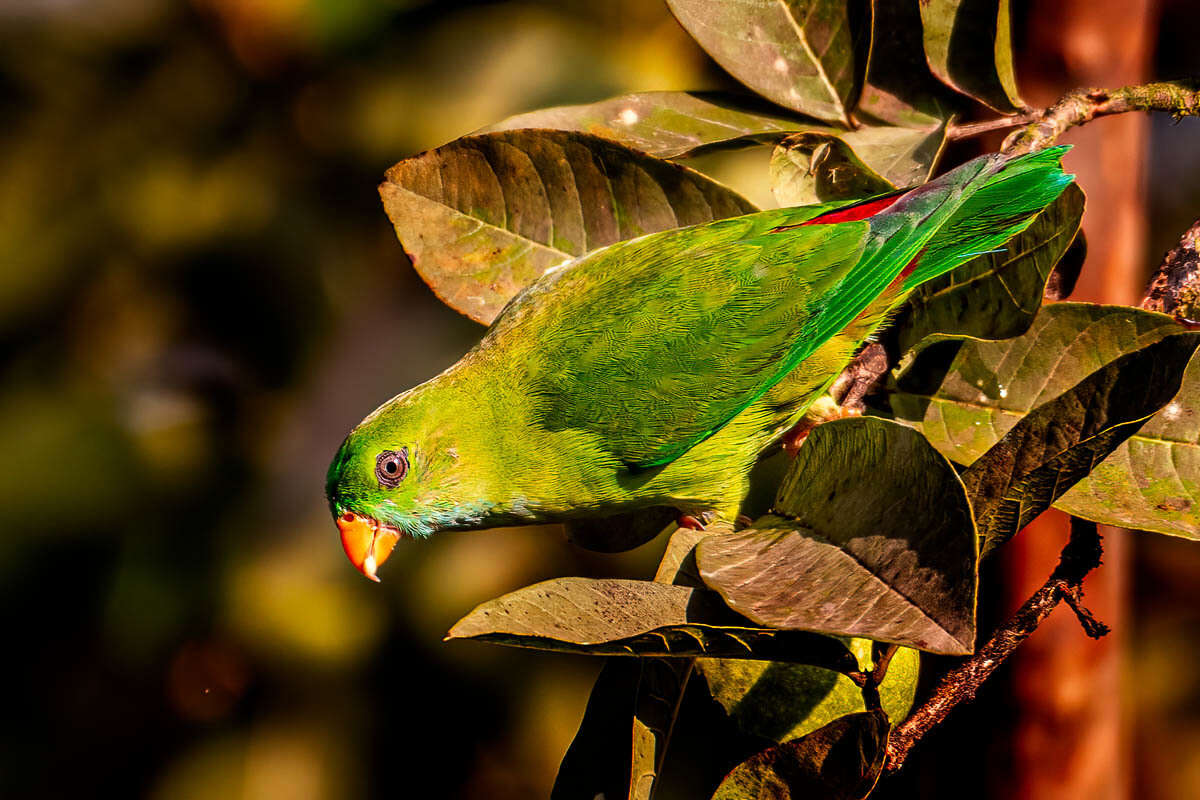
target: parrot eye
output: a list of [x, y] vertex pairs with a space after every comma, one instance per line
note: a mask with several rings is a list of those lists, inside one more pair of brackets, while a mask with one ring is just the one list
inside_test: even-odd
[[403, 480], [409, 468], [407, 447], [397, 451], [383, 451], [376, 458], [375, 475], [381, 487], [394, 488]]

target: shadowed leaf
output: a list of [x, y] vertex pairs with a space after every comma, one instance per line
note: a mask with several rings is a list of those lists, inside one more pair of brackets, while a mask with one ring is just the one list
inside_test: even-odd
[[720, 0], [668, 0], [668, 4], [680, 23], [721, 66], [748, 87], [780, 105], [823, 120], [850, 125], [849, 109], [864, 67], [869, 8], [862, 0], [743, 0], [733, 3]]
[[1009, 0], [923, 0], [920, 4], [925, 50], [929, 65], [935, 75], [949, 86], [1003, 113], [1010, 113], [1025, 107], [1017, 91], [1013, 65]]
[[[697, 664], [713, 696], [744, 732], [782, 742], [802, 736], [845, 714], [866, 710], [861, 688], [845, 676], [813, 666], [749, 660], [699, 659]], [[919, 662], [919, 651], [902, 647], [896, 653], [879, 688], [882, 707], [893, 722], [902, 720], [911, 708], [917, 685]], [[872, 668], [872, 641], [865, 639], [851, 639], [847, 643], [865, 673]]]
[[836, 137], [819, 134], [800, 134], [789, 138], [773, 149], [769, 170], [773, 195], [780, 206], [808, 205], [828, 201], [852, 199], [884, 193], [894, 188], [889, 182], [865, 164], [849, 146]]
[[575, 545], [597, 552], [610, 553], [623, 552], [640, 546], [654, 539], [671, 527], [680, 514], [676, 509], [668, 507], [655, 507], [647, 509], [591, 519], [568, 520], [564, 525], [568, 539]]
[[[1165, 316], [1124, 307], [1065, 303], [1045, 307], [1022, 337], [998, 342], [964, 341], [949, 366], [924, 375], [923, 353], [900, 379], [890, 403], [897, 416], [917, 422], [936, 447], [954, 461], [972, 465], [962, 476], [973, 498], [978, 525], [989, 549], [1013, 534], [1086, 475], [1177, 393], [1184, 369], [1197, 344], [1197, 334], [1180, 334], [1181, 328]], [[1134, 483], [1152, 476], [1126, 473], [1124, 480]]]
[[773, 194], [781, 205], [800, 205], [859, 198], [921, 183], [927, 179], [946, 139], [944, 128], [939, 127], [931, 131], [890, 127], [862, 127], [857, 130], [836, 136], [820, 133], [803, 133], [788, 137], [774, 149], [770, 164]]
[[632, 764], [632, 750], [616, 744], [630, 741], [631, 724], [634, 717], [643, 664], [642, 660], [613, 658], [606, 661], [593, 687], [579, 728], [560, 765], [550, 796], [552, 800], [573, 800], [598, 797], [623, 798], [628, 797]]
[[1001, 339], [1016, 336], [1027, 330], [1041, 306], [1048, 278], [1076, 236], [1084, 207], [1084, 195], [1075, 184], [1071, 184], [1053, 203], [1039, 214], [1029, 228], [1009, 241], [1000, 252], [985, 254], [918, 288], [910, 297], [893, 324], [900, 352], [905, 352], [928, 337], [936, 335], [985, 339]]
[[754, 97], [715, 92], [664, 92], [631, 93], [590, 104], [554, 107], [517, 115], [484, 129], [481, 133], [526, 128], [542, 128], [581, 132], [606, 138], [662, 158], [677, 158], [695, 155], [714, 148], [740, 144], [759, 144], [775, 142], [792, 131], [811, 130], [833, 133], [834, 129], [813, 120], [788, 114], [775, 106], [757, 101]]
[[873, 789], [883, 769], [889, 726], [888, 719], [881, 710], [844, 716], [801, 738], [771, 747], [749, 758], [733, 770], [718, 788], [712, 800], [783, 800], [817, 798], [824, 800], [860, 800], [868, 796]]
[[721, 593], [731, 608], [762, 625], [889, 641], [947, 655], [972, 652], [975, 631], [976, 535], [965, 491], [952, 466], [917, 433], [898, 424], [870, 417], [830, 422], [815, 429], [801, 449], [779, 493], [772, 514], [759, 519], [748, 531], [704, 539], [697, 547], [697, 562], [704, 582]]
[[550, 796], [552, 800], [573, 800], [600, 796], [633, 800], [650, 800], [674, 722], [679, 700], [693, 669], [692, 659], [613, 659], [607, 661], [594, 685], [580, 726], [560, 765]]
[[1087, 246], [1086, 237], [1083, 231], [1079, 230], [1074, 239], [1055, 267], [1047, 281], [1044, 298], [1055, 302], [1067, 299], [1073, 292], [1087, 255]]
[[647, 800], [651, 798], [662, 767], [682, 696], [695, 665], [694, 659], [640, 659], [642, 670], [638, 690], [636, 711], [633, 720], [629, 800]]
[[473, 319], [487, 325], [514, 294], [560, 262], [614, 242], [652, 232], [748, 213], [756, 209], [744, 198], [698, 173], [595, 136], [564, 131], [520, 130], [466, 137], [395, 164], [379, 188], [385, 209], [417, 271], [446, 304]]
[[920, 13], [916, 3], [873, 0], [872, 33], [866, 80], [855, 112], [856, 116], [868, 122], [880, 122], [912, 129], [933, 129], [949, 118], [959, 98], [932, 75], [926, 59], [923, 45]]
[[731, 613], [713, 592], [657, 582], [618, 579], [594, 579], [570, 577], [554, 579], [530, 586], [482, 604], [453, 626], [446, 639], [470, 639], [528, 648], [599, 655], [638, 656], [703, 656], [791, 660], [821, 665], [831, 669], [855, 669], [853, 660], [840, 642], [831, 638], [758, 627]]

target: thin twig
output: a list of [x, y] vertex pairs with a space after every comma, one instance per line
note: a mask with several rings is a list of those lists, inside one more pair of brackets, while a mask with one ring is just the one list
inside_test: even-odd
[[1098, 117], [1136, 111], [1171, 113], [1177, 117], [1200, 115], [1200, 81], [1192, 79], [1162, 82], [1114, 89], [1077, 89], [1065, 95], [1040, 114], [1039, 118], [1009, 136], [1004, 143], [1001, 151], [1011, 154], [1030, 152], [1053, 144], [1061, 135], [1071, 128], [1089, 122]]
[[946, 126], [946, 138], [952, 141], [975, 137], [996, 130], [1002, 130], [1029, 124], [1041, 118], [1043, 110], [1039, 109], [1025, 112], [1011, 116], [1003, 117], [968, 123], [957, 123]]
[[892, 732], [887, 745], [887, 771], [894, 771], [900, 768], [914, 745], [961, 703], [973, 699], [981, 684], [1030, 636], [1057, 605], [1065, 600], [1076, 613], [1088, 636], [1098, 638], [1108, 632], [1108, 628], [1097, 621], [1080, 603], [1082, 581], [1087, 574], [1101, 563], [1101, 540], [1095, 523], [1072, 518], [1070, 539], [1062, 552], [1059, 564], [1049, 578], [973, 657], [943, 676], [932, 696]]

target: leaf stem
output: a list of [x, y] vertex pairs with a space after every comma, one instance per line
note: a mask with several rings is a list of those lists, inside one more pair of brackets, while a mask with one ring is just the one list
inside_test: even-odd
[[1098, 117], [1136, 111], [1171, 113], [1178, 118], [1185, 116], [1200, 116], [1200, 80], [1186, 79], [1122, 87], [1115, 89], [1081, 88], [1070, 92], [1036, 116], [1035, 120], [1008, 136], [1002, 147], [1002, 152], [1013, 154], [1029, 152], [1049, 146], [1069, 129], [1089, 122]]
[[932, 696], [891, 732], [887, 747], [887, 772], [899, 770], [915, 744], [945, 719], [957, 705], [974, 698], [980, 686], [1038, 627], [1060, 602], [1064, 601], [1075, 611], [1088, 637], [1099, 638], [1110, 630], [1081, 605], [1082, 581], [1087, 574], [1101, 564], [1102, 544], [1096, 523], [1072, 518], [1070, 539], [1061, 554], [1059, 564], [1047, 580], [991, 638], [976, 654], [943, 676]]

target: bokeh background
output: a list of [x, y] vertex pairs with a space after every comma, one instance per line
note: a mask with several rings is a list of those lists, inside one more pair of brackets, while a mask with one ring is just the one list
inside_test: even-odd
[[[439, 304], [409, 267], [374, 191], [389, 164], [516, 112], [638, 90], [730, 87], [732, 82], [687, 37], [658, 0], [479, 2], [444, 0], [7, 0], [0, 1], [0, 610], [3, 640], [0, 793], [3, 797], [298, 798], [545, 798], [600, 664], [581, 658], [440, 641], [445, 630], [477, 603], [538, 579], [565, 574], [647, 576], [663, 543], [618, 556], [585, 554], [552, 528], [444, 535], [397, 553], [373, 586], [346, 564], [321, 495], [325, 467], [345, 432], [381, 401], [447, 367], [478, 338], [482, 329]], [[1200, 797], [1200, 633], [1200, 548], [1184, 541], [1134, 536], [1124, 695], [1133, 784], [1138, 798]], [[1200, 120], [1155, 119], [1148, 139], [1143, 274], [1200, 212]], [[983, 777], [1005, 764], [1013, 722], [998, 689], [918, 755], [923, 796], [961, 797], [962, 783], [934, 779], [951, 748], [958, 773]], [[1164, 0], [1136, 20], [1151, 36], [1151, 78], [1200, 74], [1200, 11], [1191, 0]], [[764, 150], [707, 158], [701, 166], [766, 204]], [[1047, 2], [1017, 2], [1013, 18], [1025, 76], [1057, 68], [1036, 58], [1036, 21]]]

